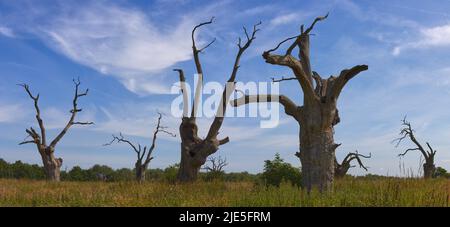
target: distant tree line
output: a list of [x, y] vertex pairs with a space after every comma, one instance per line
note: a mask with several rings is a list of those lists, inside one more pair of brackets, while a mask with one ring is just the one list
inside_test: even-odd
[[[282, 159], [277, 152], [273, 160], [264, 160], [264, 169], [263, 173], [253, 174], [246, 172], [233, 172], [227, 173], [222, 169], [223, 165], [227, 165], [226, 160], [219, 157], [210, 159], [211, 165], [205, 167], [206, 172], [199, 172], [199, 180], [212, 181], [216, 180], [232, 182], [242, 181], [253, 182], [269, 186], [278, 186], [283, 182], [298, 186], [301, 181], [301, 173], [300, 168], [293, 166]], [[61, 170], [61, 181], [104, 181], [108, 182], [127, 181], [133, 181], [136, 179], [135, 170], [126, 168], [114, 169], [106, 165], [101, 165], [97, 164], [87, 169], [76, 166], [69, 170]], [[29, 164], [18, 161], [13, 163], [9, 163], [0, 158], [0, 178], [17, 179], [46, 180], [46, 176], [44, 167], [34, 164]], [[179, 169], [179, 164], [175, 164], [169, 166], [164, 169], [159, 168], [153, 169], [147, 169], [145, 173], [145, 181], [156, 181], [173, 183], [177, 181], [177, 176]], [[435, 178], [440, 177], [450, 178], [450, 174], [443, 167], [437, 167], [433, 177]], [[373, 180], [390, 177], [371, 174], [363, 176], [357, 176], [357, 178], [373, 179]], [[346, 177], [354, 177], [347, 174]]]
[[[135, 170], [127, 168], [115, 169], [105, 165], [96, 164], [90, 168], [86, 169], [76, 166], [69, 170], [61, 170], [61, 181], [106, 181], [110, 182], [119, 181], [131, 181], [135, 180]], [[29, 164], [18, 161], [13, 163], [9, 163], [2, 159], [0, 159], [0, 178], [19, 179], [46, 180], [46, 176], [44, 167], [34, 164]], [[174, 182], [176, 181], [179, 165], [175, 164], [163, 169], [158, 168], [154, 169], [147, 169], [145, 175], [147, 181], [159, 181]], [[246, 172], [230, 173], [223, 173], [215, 177], [217, 173], [201, 172], [200, 174], [200, 178], [206, 180], [213, 180], [216, 178], [226, 181], [252, 181], [259, 177], [259, 175]]]

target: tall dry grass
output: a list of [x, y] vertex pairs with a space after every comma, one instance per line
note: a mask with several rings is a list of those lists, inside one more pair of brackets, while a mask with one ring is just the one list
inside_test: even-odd
[[152, 182], [141, 184], [130, 182], [107, 183], [103, 182], [66, 182], [54, 183], [42, 181], [20, 180], [0, 180], [0, 206], [227, 206], [362, 206], [440, 206], [449, 207], [450, 191], [450, 181], [445, 179], [435, 179], [431, 180], [400, 178], [376, 179], [358, 179], [350, 178], [336, 181], [333, 192], [329, 194], [320, 194], [314, 191], [309, 195], [304, 191], [288, 184], [282, 184], [279, 188], [256, 185], [251, 182], [200, 182], [189, 184], [171, 184], [159, 182]]

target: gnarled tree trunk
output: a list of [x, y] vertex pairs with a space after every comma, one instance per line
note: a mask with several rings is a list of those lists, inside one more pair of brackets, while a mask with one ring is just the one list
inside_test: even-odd
[[60, 181], [60, 171], [62, 164], [63, 160], [60, 158], [55, 158], [55, 157], [52, 152], [48, 155], [46, 154], [42, 155], [42, 159], [45, 172], [48, 181]]
[[424, 164], [423, 163], [424, 177], [426, 179], [433, 178], [436, 168], [434, 164], [434, 160], [426, 160]]
[[194, 100], [192, 104], [192, 110], [190, 116], [188, 116], [188, 95], [186, 92], [186, 82], [184, 74], [181, 69], [173, 69], [179, 73], [180, 85], [183, 96], [183, 116], [179, 131], [181, 139], [181, 154], [180, 167], [178, 172], [177, 179], [182, 182], [188, 182], [196, 180], [201, 167], [206, 161], [208, 157], [219, 149], [219, 146], [229, 142], [228, 136], [219, 140], [217, 137], [223, 122], [229, 98], [234, 91], [235, 85], [235, 80], [239, 67], [240, 57], [250, 45], [255, 38], [255, 35], [258, 30], [257, 27], [260, 23], [254, 25], [252, 34], [248, 34], [244, 27], [244, 31], [247, 39], [245, 43], [241, 43], [240, 37], [237, 45], [239, 49], [233, 67], [232, 72], [227, 82], [225, 91], [223, 91], [221, 100], [214, 119], [204, 140], [198, 136], [198, 127], [196, 123], [197, 107], [199, 105], [203, 72], [199, 56], [199, 53], [211, 45], [215, 39], [204, 47], [199, 49], [197, 48], [195, 40], [195, 31], [202, 26], [213, 23], [213, 17], [210, 21], [202, 23], [194, 27], [192, 31], [192, 45], [194, 60], [199, 78], [198, 84], [196, 88]]
[[334, 143], [333, 132], [334, 113], [336, 113], [335, 107], [330, 107], [330, 105], [319, 102], [310, 105], [303, 105], [301, 118], [304, 119], [300, 129], [300, 152], [296, 154], [300, 159], [302, 171], [302, 185], [306, 187], [309, 192], [314, 184], [321, 191], [326, 190], [331, 187], [333, 181], [334, 171], [334, 166], [335, 150], [338, 146]]
[[360, 158], [360, 157], [367, 158], [371, 158], [371, 154], [370, 154], [367, 156], [360, 154], [359, 154], [357, 150], [354, 154], [353, 152], [347, 154], [346, 156], [340, 164], [337, 160], [336, 158], [335, 161], [335, 177], [337, 178], [341, 178], [345, 176], [350, 168], [355, 167], [351, 165], [351, 162], [356, 159], [360, 167], [367, 171], [367, 167], [363, 164], [361, 159]]

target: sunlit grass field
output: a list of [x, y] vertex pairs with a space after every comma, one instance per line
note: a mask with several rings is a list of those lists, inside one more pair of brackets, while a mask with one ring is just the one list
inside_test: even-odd
[[218, 206], [222, 207], [237, 206], [355, 206], [432, 206], [449, 207], [450, 193], [450, 180], [442, 179], [425, 180], [421, 179], [393, 178], [383, 179], [350, 179], [336, 180], [333, 193], [321, 195], [313, 191], [309, 196], [305, 191], [286, 183], [278, 187], [268, 187], [250, 182], [198, 182], [190, 184], [172, 184], [160, 182], [149, 182], [142, 184], [131, 182], [68, 182], [52, 183], [43, 181], [21, 180], [0, 180], [0, 206], [160, 206]]

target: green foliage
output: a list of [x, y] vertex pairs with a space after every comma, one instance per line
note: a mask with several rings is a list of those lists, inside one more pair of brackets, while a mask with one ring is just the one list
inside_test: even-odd
[[19, 179], [23, 178], [34, 179], [45, 179], [45, 173], [43, 168], [35, 164], [31, 165], [29, 164], [23, 163], [20, 161], [16, 161], [15, 163], [11, 164], [8, 163], [2, 159], [0, 159], [0, 178], [12, 178]]
[[265, 160], [264, 171], [262, 174], [262, 179], [265, 184], [279, 187], [282, 182], [285, 181], [290, 183], [294, 185], [300, 186], [301, 178], [301, 174], [299, 169], [294, 167], [290, 164], [285, 162], [276, 152], [274, 160]]
[[202, 175], [202, 179], [205, 181], [223, 181], [225, 176], [226, 175], [224, 171], [210, 171], [203, 174]]
[[443, 177], [444, 178], [450, 178], [450, 173], [447, 172], [447, 170], [441, 167], [437, 167], [434, 174], [433, 173], [433, 178]]
[[171, 183], [172, 183], [176, 182], [177, 178], [178, 171], [180, 167], [180, 164], [178, 163], [176, 164], [170, 165], [169, 167], [165, 168], [163, 176], [164, 181]]

